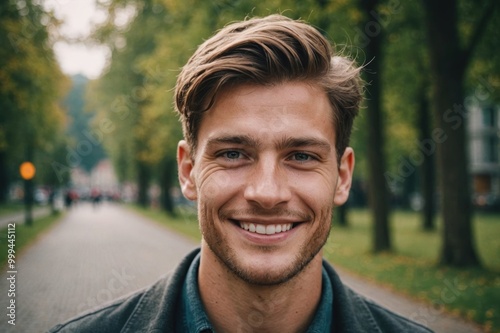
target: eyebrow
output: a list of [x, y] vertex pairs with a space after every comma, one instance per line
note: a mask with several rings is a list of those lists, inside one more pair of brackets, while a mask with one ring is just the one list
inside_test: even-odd
[[[297, 138], [291, 137], [287, 137], [277, 142], [277, 148], [280, 150], [304, 147], [316, 147], [321, 150], [330, 151], [332, 147], [330, 143], [324, 140], [319, 139], [314, 137], [301, 137]], [[222, 136], [216, 137], [209, 139], [207, 143], [207, 147], [211, 147], [222, 144], [233, 144], [245, 146], [256, 147], [262, 146], [258, 140], [246, 135], [228, 135], [226, 136]]]
[[260, 144], [258, 141], [246, 135], [224, 135], [226, 136], [222, 136], [211, 138], [209, 139], [207, 143], [207, 147], [210, 147], [222, 144], [234, 144], [246, 146], [259, 146]]
[[286, 138], [282, 140], [278, 143], [278, 149], [287, 149], [305, 147], [316, 147], [321, 150], [330, 151], [332, 147], [330, 143], [324, 140], [319, 139], [314, 137], [301, 137], [297, 138]]

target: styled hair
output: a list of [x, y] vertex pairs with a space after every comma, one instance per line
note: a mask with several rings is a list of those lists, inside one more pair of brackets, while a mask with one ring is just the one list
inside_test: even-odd
[[293, 20], [281, 15], [274, 14], [263, 18], [253, 18], [243, 21], [229, 24], [199, 46], [182, 70], [178, 77], [175, 92], [175, 106], [180, 115], [184, 137], [190, 146], [193, 155], [197, 146], [197, 136], [204, 112], [213, 106], [218, 95], [224, 88], [241, 84], [273, 85], [293, 81], [305, 81], [317, 85], [325, 91], [332, 106], [334, 127], [336, 135], [336, 148], [337, 156], [339, 160], [348, 145], [354, 118], [357, 114], [362, 97], [362, 89], [360, 77], [360, 68], [355, 66], [353, 61], [345, 57], [335, 55], [331, 45], [320, 32], [303, 21]]

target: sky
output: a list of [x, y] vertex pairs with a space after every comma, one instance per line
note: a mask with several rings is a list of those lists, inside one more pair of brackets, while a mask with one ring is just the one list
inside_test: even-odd
[[[93, 26], [104, 20], [105, 16], [102, 12], [96, 9], [95, 0], [43, 0], [45, 8], [53, 10], [56, 17], [64, 21], [61, 27], [60, 34], [70, 38], [83, 37], [88, 36]], [[54, 44], [54, 51], [63, 72], [69, 75], [82, 74], [91, 79], [97, 78], [103, 70], [105, 66], [107, 57], [109, 52], [105, 47], [85, 45], [83, 43], [73, 44], [67, 42], [59, 41]]]

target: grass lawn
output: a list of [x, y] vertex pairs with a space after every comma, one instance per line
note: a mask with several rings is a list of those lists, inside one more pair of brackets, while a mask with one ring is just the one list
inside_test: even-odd
[[[371, 227], [369, 211], [363, 210], [351, 210], [348, 215], [349, 227], [345, 228], [334, 225], [329, 240], [325, 247], [324, 254], [329, 261], [354, 273], [422, 301], [439, 310], [443, 310], [457, 314], [469, 320], [482, 324], [486, 332], [500, 332], [500, 215], [479, 215], [475, 217], [474, 230], [478, 251], [485, 269], [460, 269], [439, 267], [437, 263], [440, 245], [440, 230], [430, 233], [421, 231], [419, 227], [419, 215], [412, 212], [394, 212], [391, 219], [393, 234], [394, 253], [370, 254], [371, 236]], [[188, 211], [181, 212], [176, 218], [170, 218], [165, 214], [156, 210], [147, 210], [134, 207], [133, 209], [159, 222], [176, 231], [183, 233], [196, 241], [201, 240], [195, 213]]]
[[331, 262], [357, 274], [423, 301], [436, 308], [446, 310], [483, 325], [486, 332], [500, 332], [500, 215], [479, 215], [475, 217], [474, 229], [477, 248], [485, 269], [464, 269], [444, 268], [437, 265], [440, 246], [440, 231], [427, 233], [420, 230], [419, 215], [411, 212], [394, 212], [391, 219], [393, 234], [394, 253], [385, 253], [374, 256], [370, 253], [371, 239], [371, 225], [368, 210], [354, 210], [349, 213], [349, 228], [334, 226], [329, 240], [325, 248], [325, 256]]
[[23, 212], [24, 210], [24, 205], [20, 203], [7, 203], [9, 204], [4, 204], [0, 205], [0, 216], [4, 216], [19, 212]]
[[163, 212], [157, 209], [146, 209], [133, 205], [127, 206], [134, 211], [139, 213], [152, 219], [164, 225], [170, 229], [185, 235], [192, 239], [195, 243], [201, 241], [201, 234], [199, 230], [196, 215], [194, 211], [187, 209], [177, 210], [178, 214], [174, 219]]
[[[15, 223], [15, 251], [16, 263], [20, 253], [20, 252], [40, 235], [47, 230], [62, 218], [63, 214], [56, 215], [51, 215], [34, 220], [31, 227], [26, 226], [22, 223]], [[9, 242], [8, 233], [8, 227], [5, 227], [0, 230], [0, 267], [3, 267], [7, 261], [8, 257]]]

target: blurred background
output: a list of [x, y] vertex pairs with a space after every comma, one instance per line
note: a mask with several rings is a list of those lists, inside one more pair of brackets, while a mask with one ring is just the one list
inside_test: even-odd
[[[160, 0], [5, 0], [0, 3], [0, 219], [13, 220], [31, 229], [42, 216], [52, 216], [56, 222], [72, 207], [84, 203], [119, 203], [156, 219], [195, 221], [192, 204], [183, 199], [177, 184], [175, 148], [182, 135], [172, 100], [176, 76], [197, 46], [226, 24], [235, 20], [277, 13], [310, 22], [332, 41], [337, 51], [364, 66], [365, 102], [355, 123], [351, 144], [356, 152], [356, 168], [349, 202], [336, 210], [332, 237], [324, 255], [340, 266], [479, 325], [486, 332], [500, 331], [500, 60], [500, 8], [498, 1], [446, 0], [359, 0], [355, 1], [309, 0], [232, 1]], [[443, 289], [450, 281], [453, 301], [444, 301]]]

